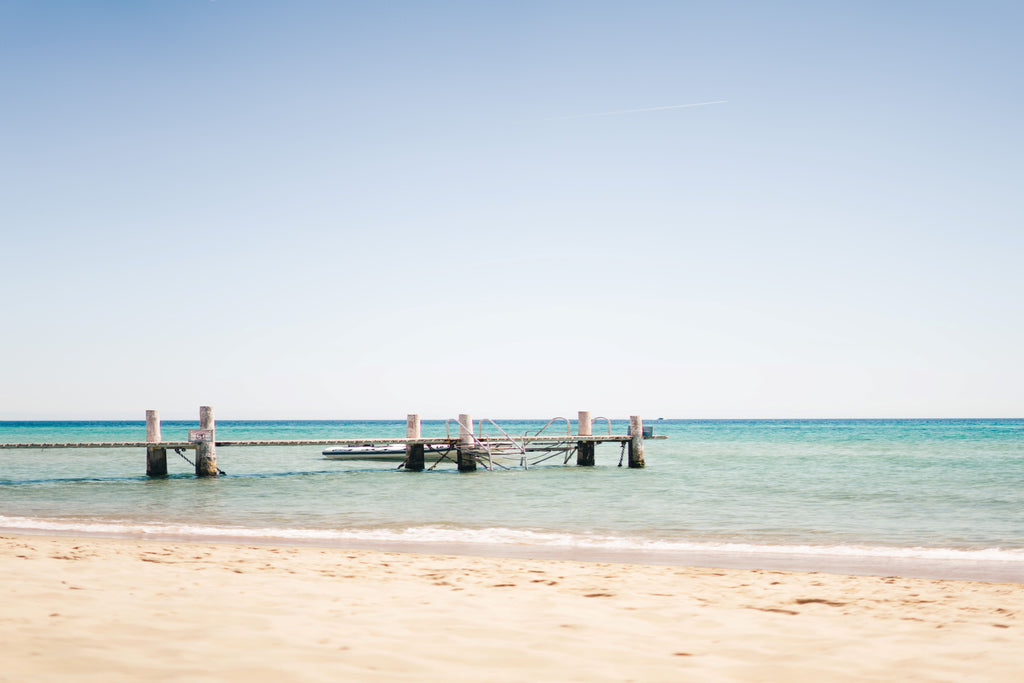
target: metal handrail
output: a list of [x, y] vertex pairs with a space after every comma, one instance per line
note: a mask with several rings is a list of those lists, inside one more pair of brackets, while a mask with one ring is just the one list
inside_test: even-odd
[[[474, 444], [484, 450], [487, 455], [487, 470], [493, 470], [494, 465], [492, 452], [488, 445], [475, 435], [473, 434], [472, 430], [465, 431]], [[450, 428], [450, 424], [453, 420], [449, 417], [445, 422], [446, 430], [446, 437], [451, 440]], [[455, 422], [460, 425], [459, 439], [461, 440], [463, 423], [456, 419]], [[499, 462], [499, 467], [502, 467]]]
[[478, 433], [481, 439], [484, 438], [483, 429], [483, 423], [488, 422], [504, 436], [508, 443], [516, 447], [520, 452], [520, 453], [525, 455], [525, 445], [520, 444], [496, 423], [491, 418], [482, 418], [478, 424]]
[[[527, 468], [531, 465], [528, 444], [539, 437], [557, 422], [564, 422], [566, 426], [565, 436], [553, 435], [544, 438], [556, 442], [568, 443], [573, 440], [572, 424], [569, 419], [560, 416], [551, 419], [539, 430], [525, 432], [522, 437], [513, 437], [492, 419], [484, 418], [478, 420], [476, 430], [467, 432], [473, 446], [486, 452], [486, 467], [491, 470], [496, 464], [503, 469], [506, 468], [499, 462], [495, 462], [493, 448], [509, 445], [520, 453], [520, 466]], [[446, 439], [450, 441], [455, 438], [451, 432], [451, 423], [460, 424], [459, 438], [462, 438], [462, 424], [456, 419], [450, 418], [445, 421]], [[542, 448], [538, 450], [546, 454], [537, 457], [532, 464], [536, 465], [554, 456], [554, 451], [559, 449]], [[600, 421], [606, 422], [608, 436], [613, 436], [613, 424], [610, 418], [601, 416], [591, 419], [591, 426]], [[502, 437], [492, 437], [484, 433], [484, 422], [491, 424]]]
[[596, 417], [591, 420], [591, 427], [596, 422], [600, 420], [606, 421], [608, 429], [608, 434], [612, 436], [612, 423], [610, 419], [606, 417]]
[[[539, 430], [532, 436], [539, 436], [550, 426], [555, 422], [560, 420], [565, 421], [566, 425], [566, 434], [571, 436], [571, 423], [567, 418], [563, 417], [555, 417], [550, 420]], [[530, 432], [528, 430], [523, 436], [530, 436]]]

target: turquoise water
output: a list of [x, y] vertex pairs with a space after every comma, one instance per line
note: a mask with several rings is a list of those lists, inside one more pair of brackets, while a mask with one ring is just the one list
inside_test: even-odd
[[[872, 566], [913, 560], [995, 568], [999, 577], [1024, 581], [1024, 420], [649, 421], [667, 440], [647, 440], [645, 470], [619, 469], [620, 447], [613, 443], [597, 447], [597, 468], [562, 467], [560, 459], [530, 470], [458, 472], [449, 463], [424, 473], [404, 472], [389, 463], [329, 461], [318, 447], [219, 447], [218, 464], [228, 475], [212, 480], [196, 480], [189, 464], [168, 453], [171, 477], [147, 480], [143, 449], [0, 450], [0, 528], [25, 531], [201, 538], [221, 537], [328, 544], [440, 544], [451, 547], [512, 550], [677, 561], [727, 556], [749, 566], [769, 565], [777, 555], [850, 567], [867, 560]], [[217, 424], [217, 440], [404, 437], [403, 421], [222, 421]], [[0, 443], [145, 440], [144, 422], [0, 422]], [[163, 422], [164, 440], [183, 439], [195, 422]], [[512, 434], [538, 429], [545, 421], [498, 421]], [[424, 436], [444, 436], [444, 422], [424, 422]], [[625, 432], [626, 422], [616, 422], [616, 434]]]

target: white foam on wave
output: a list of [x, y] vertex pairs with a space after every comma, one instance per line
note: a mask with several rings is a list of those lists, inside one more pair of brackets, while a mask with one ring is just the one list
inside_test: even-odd
[[845, 558], [877, 558], [947, 560], [966, 562], [1024, 562], [1024, 548], [983, 548], [979, 549], [843, 545], [769, 544], [728, 542], [661, 540], [590, 534], [575, 534], [494, 527], [478, 529], [429, 525], [404, 528], [340, 529], [262, 528], [77, 520], [50, 520], [0, 515], [0, 529], [109, 536], [146, 536], [206, 538], [235, 538], [271, 542], [275, 540], [334, 543], [346, 541], [393, 543], [482, 544], [613, 550], [639, 552], [724, 553], [740, 555], [788, 555]]

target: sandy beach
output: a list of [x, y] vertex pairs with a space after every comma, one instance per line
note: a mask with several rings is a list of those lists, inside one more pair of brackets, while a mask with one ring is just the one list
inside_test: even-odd
[[0, 539], [3, 582], [0, 618], [0, 680], [193, 681], [335, 681], [339, 680], [552, 681], [858, 681], [863, 680], [1018, 681], [1024, 666], [1024, 585], [803, 573], [393, 553], [375, 551], [4, 535]]

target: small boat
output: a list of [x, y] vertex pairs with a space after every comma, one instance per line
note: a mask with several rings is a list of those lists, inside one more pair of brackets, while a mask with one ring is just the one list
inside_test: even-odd
[[406, 456], [406, 449], [404, 444], [369, 444], [329, 447], [321, 452], [326, 459], [339, 460], [373, 460], [404, 461]]

